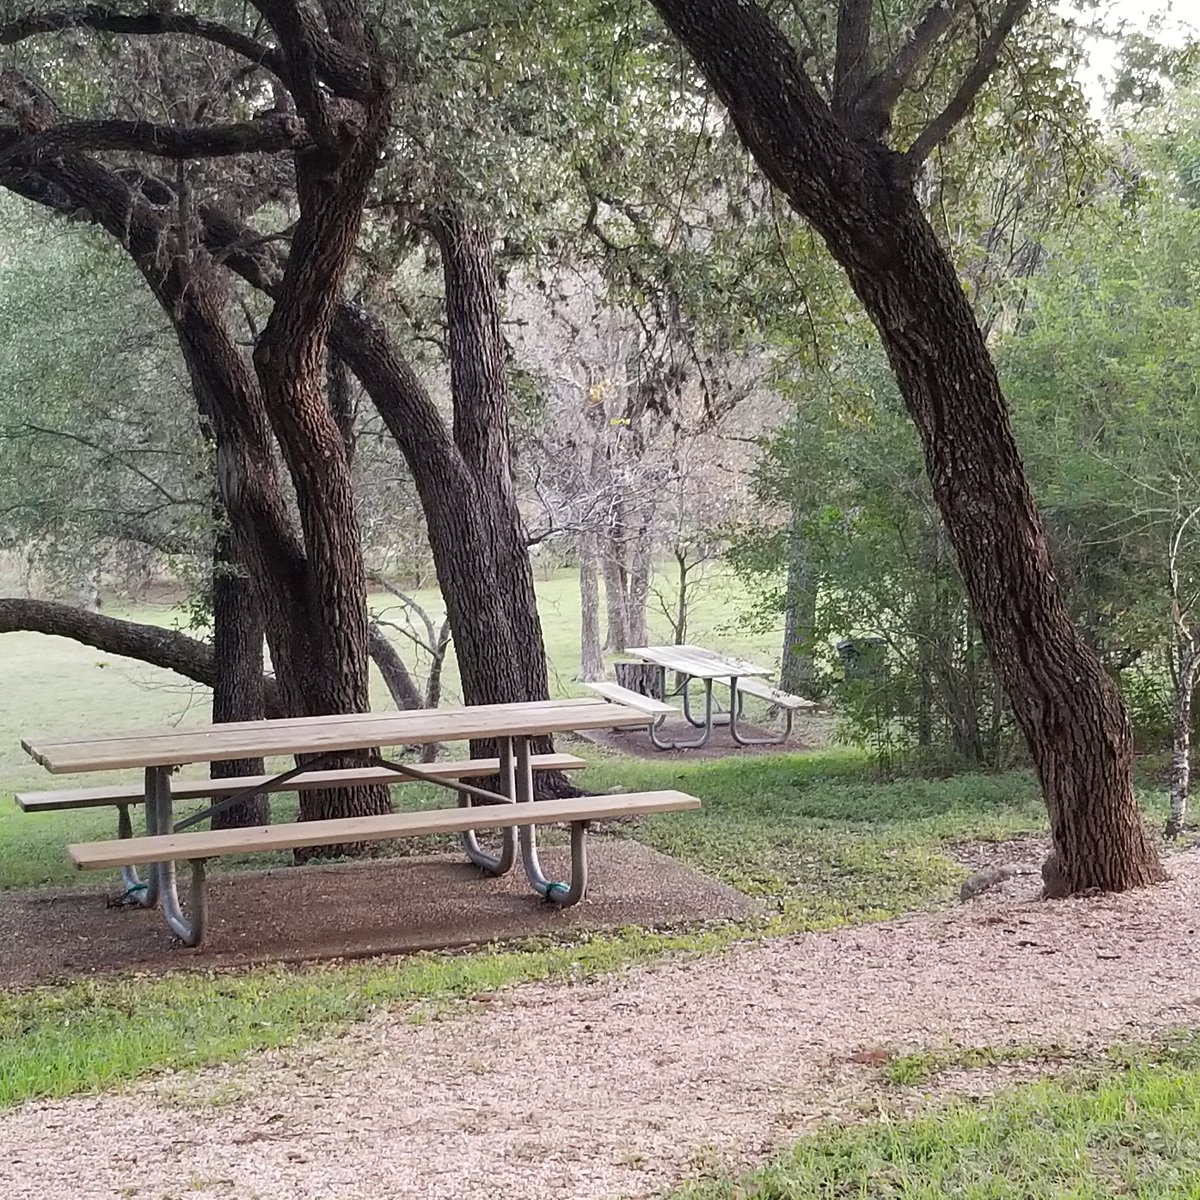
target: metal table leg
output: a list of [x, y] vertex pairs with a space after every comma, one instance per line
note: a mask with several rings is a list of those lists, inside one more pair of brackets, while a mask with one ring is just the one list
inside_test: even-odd
[[[570, 884], [552, 881], [542, 871], [537, 848], [535, 827], [526, 825], [519, 828], [519, 843], [524, 870], [531, 885], [546, 900], [560, 907], [569, 907], [583, 898], [587, 888], [588, 870], [586, 847], [587, 822], [573, 822], [571, 828], [571, 848], [572, 868]], [[535, 803], [531, 752], [528, 736], [516, 737], [516, 803]]]
[[709, 725], [715, 726], [729, 723], [727, 719], [721, 720], [715, 712], [708, 721], [698, 719], [691, 713], [690, 694], [690, 685], [694, 677], [687, 676], [680, 692], [685, 719], [697, 729], [702, 729]]
[[785, 726], [783, 733], [776, 737], [761, 738], [749, 737], [741, 733], [738, 727], [738, 722], [742, 717], [743, 694], [737, 691], [737, 678], [731, 678], [730, 736], [735, 743], [742, 746], [767, 745], [777, 745], [785, 741], [792, 732], [794, 713], [792, 709], [786, 709]]
[[[186, 946], [197, 946], [202, 939], [206, 923], [207, 907], [205, 865], [203, 860], [193, 860], [189, 910], [190, 916], [185, 916], [179, 903], [174, 860], [150, 865], [147, 893], [152, 893], [152, 898], [142, 901], [147, 907], [157, 900], [168, 927]], [[147, 831], [150, 835], [174, 833], [173, 798], [171, 788], [171, 767], [147, 768], [146, 787]]]
[[652, 724], [649, 731], [652, 744], [663, 750], [698, 749], [706, 745], [711, 736], [713, 725], [713, 679], [707, 678], [702, 680], [705, 692], [705, 718], [700, 737], [692, 741], [666, 741], [660, 737], [658, 730], [661, 725], [661, 719]]
[[[516, 831], [512, 828], [502, 829], [502, 848], [499, 856], [484, 850], [479, 844], [475, 830], [465, 831], [461, 836], [463, 848], [470, 861], [490, 875], [501, 876], [509, 872], [514, 864], [516, 855]], [[501, 790], [514, 802], [517, 795], [517, 789], [512, 739], [503, 737], [499, 743]], [[471, 807], [471, 794], [460, 790], [458, 794], [459, 807]]]

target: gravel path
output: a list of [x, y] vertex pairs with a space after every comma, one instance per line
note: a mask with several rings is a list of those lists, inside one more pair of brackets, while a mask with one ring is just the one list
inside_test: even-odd
[[1042, 1043], [1085, 1047], [1130, 1039], [1200, 1022], [1200, 956], [1194, 951], [1200, 901], [1200, 853], [1173, 859], [1174, 880], [1158, 890], [1044, 905], [1001, 895], [943, 913], [836, 933], [796, 937], [582, 987], [528, 987], [473, 1006], [469, 1015], [417, 1026], [396, 1017], [378, 1018], [340, 1039], [190, 1076], [170, 1076], [115, 1095], [30, 1105], [0, 1119], [0, 1195], [7, 1200], [89, 1200], [101, 1197], [235, 1197], [239, 1200], [443, 1200], [464, 1194], [476, 1200], [584, 1200], [650, 1196], [707, 1167], [751, 1161], [838, 1107], [837, 1086], [872, 1071], [851, 1058], [863, 1049]]

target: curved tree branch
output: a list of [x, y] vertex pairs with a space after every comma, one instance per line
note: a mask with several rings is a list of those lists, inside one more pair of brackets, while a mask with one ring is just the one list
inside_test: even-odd
[[0, 155], [0, 165], [19, 158], [30, 163], [40, 157], [53, 157], [69, 151], [125, 151], [181, 160], [255, 153], [270, 154], [303, 149], [312, 142], [301, 119], [289, 114], [273, 114], [247, 122], [207, 126], [162, 125], [133, 120], [83, 120], [66, 122], [13, 139], [11, 135], [22, 132], [10, 126], [3, 130], [9, 145]]
[[934, 0], [933, 4], [915, 28], [911, 37], [896, 53], [888, 64], [868, 81], [858, 102], [864, 113], [888, 116], [915, 73], [926, 60], [933, 47], [944, 32], [949, 28], [962, 6], [962, 0]]
[[1014, 28], [1031, 7], [1032, 0], [1010, 0], [985, 40], [970, 70], [947, 105], [921, 132], [904, 155], [905, 170], [909, 177], [914, 176], [926, 158], [954, 129], [969, 113], [979, 93], [994, 72], [1002, 47]]
[[[204, 642], [170, 629], [110, 617], [61, 603], [15, 598], [0, 598], [0, 634], [12, 632], [34, 632], [67, 638], [107, 653], [129, 658], [168, 670], [211, 688], [218, 679], [213, 648]], [[264, 703], [268, 716], [283, 715], [275, 680], [264, 678]]]
[[0, 27], [0, 45], [11, 45], [40, 34], [61, 32], [73, 29], [88, 29], [100, 32], [134, 35], [178, 35], [195, 37], [224, 47], [278, 75], [283, 64], [279, 52], [225, 26], [187, 13], [174, 12], [163, 8], [135, 14], [123, 13], [98, 5], [84, 5], [29, 13]]

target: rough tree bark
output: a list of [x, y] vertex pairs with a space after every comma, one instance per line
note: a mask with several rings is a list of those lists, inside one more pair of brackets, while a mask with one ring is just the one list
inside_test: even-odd
[[[455, 396], [455, 430], [450, 434], [436, 405], [380, 320], [357, 304], [343, 302], [336, 311], [329, 344], [359, 380], [403, 454], [421, 500], [438, 579], [447, 610], [465, 699], [471, 704], [543, 699], [548, 695], [545, 655], [524, 528], [512, 497], [506, 392], [492, 392], [488, 380], [503, 382], [503, 353], [490, 243], [481, 237], [449, 238], [458, 218], [445, 213], [439, 222], [440, 241], [451, 247], [444, 271], [455, 275], [454, 289], [472, 293], [471, 279], [482, 277], [491, 296], [471, 318], [472, 302], [454, 304], [454, 311], [469, 317], [452, 328], [463, 370]], [[253, 286], [274, 295], [283, 260], [254, 231], [211, 208], [203, 212], [203, 237], [209, 250]], [[568, 782], [547, 773], [538, 777], [547, 794], [570, 794]], [[472, 337], [490, 340], [479, 352], [480, 368], [472, 365]], [[461, 437], [481, 451], [468, 457], [458, 442]], [[506, 498], [497, 506], [488, 494], [495, 488]], [[492, 535], [502, 522], [509, 527], [497, 540]], [[509, 619], [513, 611], [523, 614], [517, 623]], [[508, 570], [497, 560], [507, 554]], [[473, 267], [468, 259], [483, 254]]]
[[[105, 174], [99, 165], [69, 150], [119, 150], [179, 158], [234, 153], [291, 152], [299, 213], [292, 232], [292, 250], [274, 292], [275, 306], [254, 351], [257, 393], [247, 386], [245, 364], [213, 299], [215, 272], [192, 241], [194, 219], [185, 185], [178, 192], [152, 178], [128, 185], [136, 172], [124, 171], [124, 210], [97, 204], [86, 186], [77, 201], [128, 248], [179, 329], [182, 323], [166, 292], [186, 311], [194, 293], [208, 301], [210, 312], [180, 335], [193, 379], [214, 373], [204, 342], [224, 356], [210, 385], [215, 410], [237, 423], [236, 400], [257, 394], [293, 479], [304, 541], [288, 538], [271, 546], [240, 516], [239, 487], [269, 506], [275, 501], [245, 472], [219, 469], [241, 556], [262, 595], [275, 665], [291, 711], [308, 714], [364, 711], [368, 705], [365, 579], [344, 445], [322, 393], [327, 333], [357, 236], [365, 196], [381, 156], [389, 125], [392, 69], [379, 59], [360, 0], [329, 0], [317, 11], [287, 0], [255, 0], [274, 47], [210, 22], [181, 26], [165, 14], [153, 29], [119, 24], [108, 11], [91, 5], [59, 12], [48, 26], [18, 22], [3, 29], [9, 43], [48, 30], [87, 28], [133, 35], [179, 33], [214, 41], [275, 76], [295, 110], [231, 124], [157, 125], [150, 121], [66, 122], [60, 130], [61, 113], [35, 83], [10, 71], [0, 83], [0, 104], [17, 117], [19, 124], [0, 128], [6, 182], [16, 176], [16, 188], [71, 159], [80, 174]], [[334, 793], [313, 792], [302, 795], [302, 817], [385, 811], [390, 807], [385, 787]], [[143, 182], [174, 204], [169, 210], [149, 204]], [[279, 550], [272, 572], [261, 561]], [[276, 621], [277, 610], [287, 611], [291, 622]], [[44, 153], [50, 135], [55, 154]]]
[[[211, 711], [213, 722], [257, 720], [264, 718], [263, 673], [264, 663], [262, 623], [252, 585], [237, 563], [234, 536], [223, 529], [215, 539], [212, 584], [213, 655], [215, 666]], [[216, 813], [210, 822], [213, 829], [244, 827], [269, 824], [269, 802], [266, 793], [255, 793]], [[211, 778], [218, 779], [263, 774], [264, 766], [262, 758], [212, 762], [210, 769]]]
[[[984, 637], [1036, 765], [1050, 817], [1056, 854], [1046, 870], [1047, 894], [1126, 889], [1159, 881], [1164, 875], [1139, 813], [1132, 787], [1132, 738], [1127, 714], [1115, 685], [1072, 625], [1052, 569], [1047, 543], [1022, 467], [993, 363], [955, 269], [914, 196], [912, 181], [924, 158], [965, 113], [996, 62], [1007, 33], [1028, 8], [1030, 0], [1011, 0], [947, 110], [901, 155], [878, 141], [888, 115], [859, 100], [873, 89], [844, 91], [829, 110], [784, 35], [752, 0], [652, 0], [705, 73], [758, 165], [824, 239], [879, 331], [909, 413], [922, 439], [928, 473]], [[862, 78], [862, 56], [856, 47], [842, 47], [850, 76]], [[869, 22], [869, 6], [843, 0]]]

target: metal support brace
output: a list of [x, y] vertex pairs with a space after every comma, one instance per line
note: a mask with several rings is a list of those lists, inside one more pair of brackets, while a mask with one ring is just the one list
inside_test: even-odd
[[792, 732], [795, 711], [791, 708], [785, 708], [785, 726], [783, 732], [777, 737], [760, 738], [748, 737], [740, 732], [738, 723], [743, 717], [743, 694], [736, 690], [736, 679], [730, 681], [732, 685], [729, 728], [731, 737], [735, 744], [743, 746], [766, 745], [775, 745], [784, 742]]
[[[144, 907], [150, 907], [157, 903], [169, 928], [188, 947], [197, 946], [203, 937], [207, 914], [206, 878], [204, 860], [193, 860], [190, 891], [189, 916], [185, 916], [180, 905], [177, 890], [175, 861], [168, 861], [149, 865], [147, 888], [140, 899]], [[148, 835], [166, 835], [175, 832], [170, 767], [153, 767], [146, 770], [145, 779], [146, 826]]]
[[705, 693], [705, 720], [699, 738], [692, 741], [665, 740], [660, 736], [658, 731], [661, 726], [661, 720], [650, 725], [649, 734], [653, 745], [662, 750], [699, 749], [706, 745], [711, 736], [713, 724], [713, 680], [709, 678], [702, 679]]
[[[135, 897], [140, 905], [142, 896], [148, 889], [148, 885], [141, 878], [136, 868], [131, 866], [122, 866], [121, 874], [125, 897]], [[118, 839], [129, 839], [133, 837], [132, 824], [128, 804], [119, 804], [118, 809]]]
[[187, 947], [195, 947], [201, 943], [207, 924], [207, 900], [205, 859], [191, 860], [191, 877], [189, 893], [189, 915], [185, 916], [181, 910], [175, 886], [173, 862], [170, 888], [164, 889], [161, 899], [163, 916], [172, 931]]
[[[502, 845], [499, 857], [480, 847], [475, 830], [464, 831], [461, 836], [463, 848], [470, 861], [490, 875], [501, 876], [510, 872], [515, 861], [517, 841], [515, 828], [502, 829]], [[500, 772], [501, 784], [510, 800], [516, 795], [515, 772], [512, 739], [502, 738], [499, 743]], [[471, 791], [461, 787], [458, 791], [460, 807], [471, 807]]]
[[708, 722], [696, 718], [692, 715], [690, 700], [690, 687], [693, 677], [686, 676], [679, 692], [681, 697], [685, 719], [696, 728], [703, 729], [711, 725], [723, 725], [728, 723], [728, 717], [724, 720], [718, 720], [719, 705], [714, 702], [714, 713]]
[[[524, 825], [519, 828], [519, 842], [524, 869], [531, 886], [546, 900], [560, 907], [567, 907], [576, 903], [583, 897], [587, 887], [586, 822], [574, 822], [572, 826], [572, 877], [570, 885], [553, 881], [543, 873], [538, 854], [535, 825]], [[533, 770], [528, 736], [516, 739], [516, 803], [534, 803]]]

